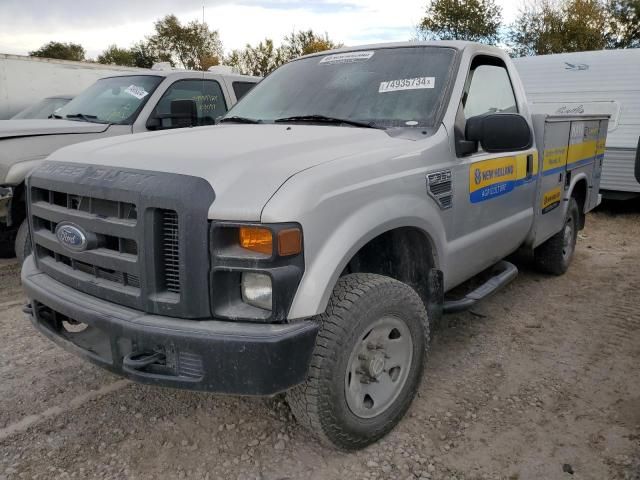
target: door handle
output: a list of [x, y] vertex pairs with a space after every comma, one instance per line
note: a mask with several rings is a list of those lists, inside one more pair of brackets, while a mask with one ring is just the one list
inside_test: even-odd
[[527, 178], [531, 178], [533, 174], [533, 158], [534, 158], [533, 154], [529, 154], [528, 156], [527, 154], [527, 159], [526, 174]]

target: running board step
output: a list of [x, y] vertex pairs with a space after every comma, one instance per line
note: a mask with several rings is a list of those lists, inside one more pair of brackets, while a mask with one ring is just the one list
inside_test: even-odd
[[488, 297], [514, 280], [518, 274], [518, 270], [516, 266], [509, 262], [505, 261], [501, 261], [493, 267], [492, 276], [483, 284], [468, 294], [464, 298], [456, 300], [445, 301], [443, 305], [443, 314], [449, 314], [456, 313], [468, 310], [473, 307], [481, 300]]

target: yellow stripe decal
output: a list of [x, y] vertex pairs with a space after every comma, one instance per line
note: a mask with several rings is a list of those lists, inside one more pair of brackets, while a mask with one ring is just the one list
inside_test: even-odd
[[[485, 160], [471, 164], [469, 172], [469, 184], [470, 202], [477, 203], [509, 193], [518, 186], [532, 180], [537, 176], [538, 170], [538, 159], [537, 152], [530, 152], [513, 156], [509, 156]], [[527, 176], [527, 159], [528, 155], [533, 155], [533, 162], [531, 175]]]

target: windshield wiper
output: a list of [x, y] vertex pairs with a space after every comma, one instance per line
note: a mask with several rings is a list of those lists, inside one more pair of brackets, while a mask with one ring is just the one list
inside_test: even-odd
[[219, 123], [224, 123], [228, 122], [231, 123], [254, 124], [258, 124], [263, 122], [260, 120], [244, 117], [236, 116], [232, 116], [230, 117], [222, 118]]
[[50, 115], [49, 118], [61, 119], [64, 118], [60, 115], [58, 115], [54, 113]]
[[315, 114], [313, 115], [304, 115], [287, 117], [274, 120], [274, 123], [301, 122], [310, 122], [334, 124], [344, 124], [362, 128], [385, 129], [382, 127], [376, 126], [374, 122], [364, 122], [327, 116]]
[[75, 114], [70, 114], [66, 115], [66, 118], [73, 119], [78, 119], [91, 123], [98, 123], [103, 124], [108, 122], [97, 121], [98, 116], [79, 113]]

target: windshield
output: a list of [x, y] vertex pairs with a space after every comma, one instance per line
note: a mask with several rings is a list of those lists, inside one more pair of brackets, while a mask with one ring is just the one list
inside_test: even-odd
[[426, 127], [434, 125], [452, 67], [455, 50], [441, 47], [407, 47], [359, 51], [306, 58], [286, 64], [267, 77], [252, 90], [226, 115], [227, 119], [248, 119], [269, 122], [293, 117], [316, 116], [306, 121], [319, 121], [318, 116], [336, 118], [383, 127]]
[[55, 98], [46, 98], [27, 108], [12, 117], [12, 119], [46, 119], [48, 118], [59, 109], [71, 100], [68, 98]]
[[157, 86], [162, 81], [164, 77], [144, 75], [146, 76], [126, 76], [106, 78], [99, 80], [94, 84], [54, 114], [57, 118], [67, 119], [100, 123], [130, 124], [134, 122], [137, 115]]

